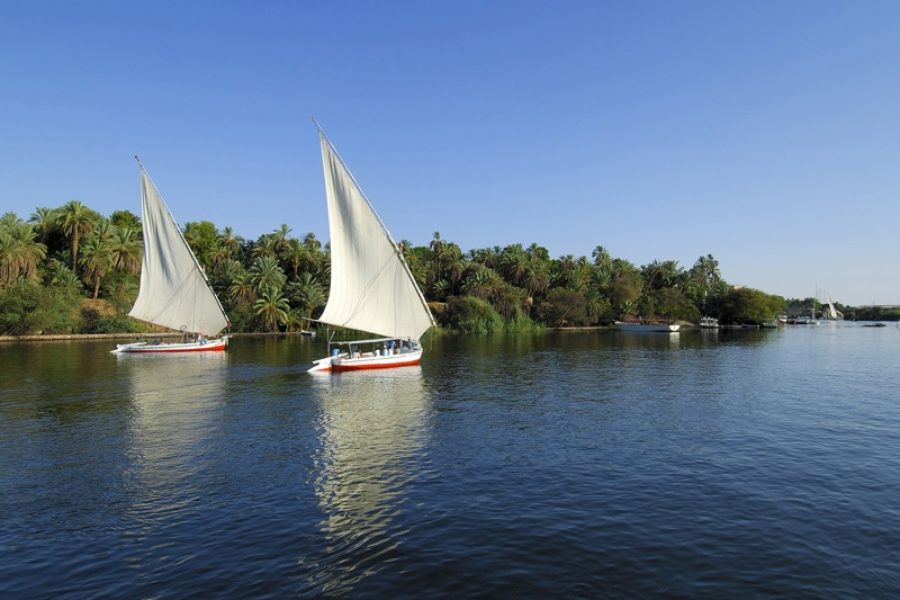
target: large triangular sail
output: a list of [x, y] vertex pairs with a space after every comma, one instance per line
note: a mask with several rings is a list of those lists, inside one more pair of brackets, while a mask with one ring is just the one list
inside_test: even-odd
[[319, 129], [329, 220], [331, 260], [331, 282], [328, 302], [319, 320], [326, 323], [394, 338], [410, 338], [418, 340], [434, 323], [431, 313], [398, 247], [324, 133]]
[[141, 168], [142, 221], [144, 248], [139, 293], [129, 316], [167, 328], [210, 336], [214, 336], [227, 327], [229, 323], [220, 303], [161, 196], [145, 170]]

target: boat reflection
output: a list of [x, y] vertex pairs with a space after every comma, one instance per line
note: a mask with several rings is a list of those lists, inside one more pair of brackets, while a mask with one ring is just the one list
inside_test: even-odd
[[324, 518], [319, 525], [324, 537], [322, 557], [305, 557], [311, 567], [308, 583], [310, 593], [342, 594], [351, 591], [359, 581], [379, 571], [403, 538], [397, 524], [409, 483], [422, 473], [421, 450], [428, 442], [429, 414], [421, 367], [411, 366], [375, 372], [338, 374], [315, 379], [314, 392], [321, 410], [317, 425], [320, 443], [315, 462], [314, 487]]

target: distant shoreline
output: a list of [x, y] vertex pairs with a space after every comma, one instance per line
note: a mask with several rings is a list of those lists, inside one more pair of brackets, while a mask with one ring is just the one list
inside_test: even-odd
[[[128, 339], [132, 339], [144, 337], [151, 338], [166, 338], [181, 337], [182, 333], [172, 332], [164, 332], [162, 333], [147, 333], [143, 334], [127, 333], [79, 334], [34, 334], [19, 336], [0, 335], [0, 343], [55, 341], [78, 341]], [[540, 331], [546, 332], [555, 331], [561, 332], [600, 331], [616, 331], [615, 327], [610, 325], [606, 326], [547, 327]], [[305, 335], [300, 332], [242, 332], [227, 334], [231, 337], [279, 337], [300, 336]], [[681, 323], [684, 330], [699, 329], [696, 325], [689, 323]], [[879, 321], [856, 321], [844, 320], [853, 323], [877, 322]], [[721, 329], [731, 329], [728, 325]], [[441, 331], [445, 334], [453, 332]], [[496, 335], [504, 332], [495, 332]]]

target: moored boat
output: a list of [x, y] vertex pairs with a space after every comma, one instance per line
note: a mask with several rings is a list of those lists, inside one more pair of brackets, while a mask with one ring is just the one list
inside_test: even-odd
[[714, 317], [706, 316], [702, 316], [697, 326], [704, 329], [718, 329], [720, 326], [718, 319]]
[[678, 332], [680, 328], [680, 324], [671, 324], [659, 322], [628, 322], [616, 321], [615, 325], [619, 331], [628, 332], [656, 332], [673, 333]]

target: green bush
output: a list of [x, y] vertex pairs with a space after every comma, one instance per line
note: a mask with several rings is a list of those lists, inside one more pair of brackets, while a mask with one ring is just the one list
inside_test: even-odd
[[503, 319], [489, 303], [471, 296], [455, 296], [448, 299], [447, 306], [447, 322], [452, 330], [465, 333], [486, 333], [503, 331], [505, 327]]
[[22, 280], [0, 292], [0, 335], [23, 335], [41, 333], [70, 333], [78, 329], [80, 320], [77, 309], [81, 299], [79, 294], [70, 288], [45, 287], [36, 282]]
[[544, 300], [540, 302], [537, 308], [537, 313], [539, 320], [552, 326], [561, 327], [586, 326], [591, 324], [592, 320], [588, 313], [587, 300], [584, 294], [576, 291], [563, 288], [554, 288], [549, 292]]
[[86, 308], [81, 311], [82, 319], [81, 333], [97, 334], [102, 333], [136, 333], [142, 330], [133, 320], [123, 316], [101, 316], [97, 310], [90, 308]]

